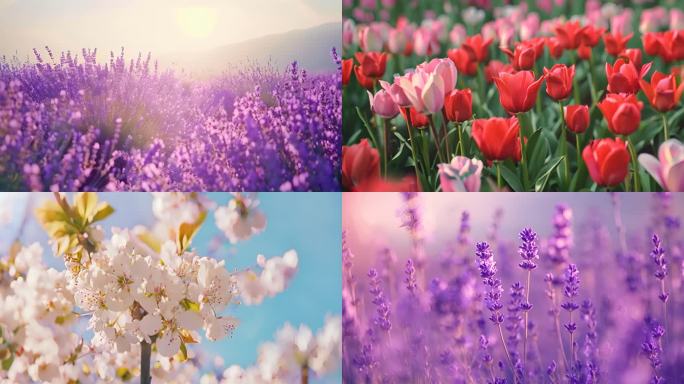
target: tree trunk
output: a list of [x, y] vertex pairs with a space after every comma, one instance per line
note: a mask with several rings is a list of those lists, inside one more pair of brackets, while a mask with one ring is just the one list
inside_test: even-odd
[[309, 369], [307, 365], [303, 365], [301, 369], [301, 384], [308, 384], [309, 378]]
[[140, 384], [151, 384], [150, 363], [151, 365], [151, 344], [145, 341], [141, 341], [141, 369]]

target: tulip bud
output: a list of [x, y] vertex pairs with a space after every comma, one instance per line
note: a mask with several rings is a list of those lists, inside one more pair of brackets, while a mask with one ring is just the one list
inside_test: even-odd
[[589, 110], [588, 106], [584, 105], [571, 105], [564, 107], [564, 114], [565, 122], [569, 130], [577, 134], [583, 133], [587, 129], [589, 125]]

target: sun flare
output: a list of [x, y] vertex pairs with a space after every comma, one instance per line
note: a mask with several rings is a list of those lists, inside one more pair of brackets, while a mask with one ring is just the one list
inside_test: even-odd
[[178, 9], [176, 13], [177, 22], [181, 30], [188, 36], [196, 38], [207, 38], [214, 30], [217, 23], [217, 15], [214, 9], [203, 7], [184, 7]]

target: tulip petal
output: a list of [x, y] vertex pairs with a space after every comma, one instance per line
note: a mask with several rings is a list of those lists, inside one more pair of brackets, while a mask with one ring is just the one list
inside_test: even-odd
[[641, 154], [637, 157], [640, 164], [653, 178], [661, 187], [666, 188], [661, 178], [660, 171], [660, 163], [653, 155], [647, 154]]
[[681, 161], [671, 167], [666, 176], [666, 185], [665, 189], [671, 192], [684, 192], [684, 161]]

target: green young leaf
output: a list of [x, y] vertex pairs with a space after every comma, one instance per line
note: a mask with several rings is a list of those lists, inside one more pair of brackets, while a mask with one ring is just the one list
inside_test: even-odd
[[182, 223], [179, 228], [177, 236], [177, 250], [179, 254], [183, 253], [189, 246], [193, 238], [203, 223], [207, 215], [206, 211], [203, 211], [198, 219], [193, 223]]
[[518, 192], [522, 192], [523, 188], [522, 183], [518, 175], [507, 166], [502, 163], [501, 167], [501, 174], [503, 178], [513, 191]]
[[108, 203], [104, 202], [100, 202], [97, 206], [95, 210], [95, 213], [92, 219], [92, 222], [95, 222], [100, 221], [105, 219], [113, 213], [114, 211], [113, 207], [111, 207]]
[[180, 350], [182, 358], [180, 361], [182, 362], [187, 361], [188, 357], [187, 348], [185, 343], [181, 341]]
[[535, 191], [539, 192], [543, 191], [548, 181], [549, 177], [555, 168], [563, 161], [564, 157], [560, 156], [552, 159], [548, 161], [542, 169], [541, 168], [540, 174], [537, 178], [535, 184]]
[[359, 107], [356, 107], [356, 111], [359, 118], [362, 122], [370, 138], [372, 143], [375, 148], [381, 148], [378, 146], [378, 142], [373, 133], [373, 130], [366, 118], [364, 116]]
[[12, 353], [9, 358], [2, 360], [2, 364], [1, 362], [2, 368], [4, 370], [9, 370], [11, 367], [13, 363], [14, 359], [14, 355]]
[[128, 381], [132, 379], [133, 377], [132, 373], [125, 367], [120, 367], [116, 369], [116, 376], [123, 381]]
[[200, 307], [198, 303], [193, 302], [193, 301], [186, 298], [185, 298], [180, 301], [180, 304], [185, 310], [194, 312], [199, 313], [200, 311]]

